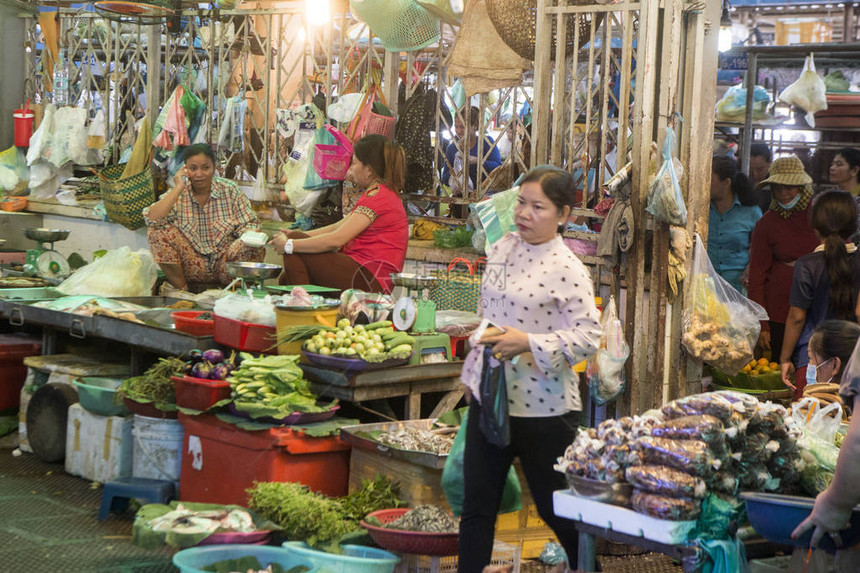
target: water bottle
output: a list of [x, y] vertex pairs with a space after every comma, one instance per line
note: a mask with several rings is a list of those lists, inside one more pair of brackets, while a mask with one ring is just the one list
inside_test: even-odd
[[60, 51], [58, 59], [54, 67], [53, 90], [53, 104], [58, 107], [69, 104], [69, 95], [68, 91], [69, 85], [69, 78], [67, 65], [62, 51]]

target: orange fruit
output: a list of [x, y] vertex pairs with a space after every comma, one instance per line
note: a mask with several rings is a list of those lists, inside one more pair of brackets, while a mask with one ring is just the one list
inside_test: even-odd
[[769, 365], [770, 369], [774, 371], [776, 371], [780, 370], [780, 366], [779, 364], [775, 362], [771, 362]]
[[749, 373], [751, 370], [751, 368], [749, 364], [747, 364], [742, 370], [742, 372]]
[[762, 358], [757, 361], [757, 363], [758, 365], [763, 366], [767, 366], [769, 362], [768, 359], [764, 358]]

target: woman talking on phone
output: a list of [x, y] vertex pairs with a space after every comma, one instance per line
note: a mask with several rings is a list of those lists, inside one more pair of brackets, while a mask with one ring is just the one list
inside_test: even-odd
[[[513, 216], [518, 231], [507, 234], [490, 247], [486, 268], [504, 269], [502, 273], [485, 273], [481, 289], [482, 316], [500, 328], [476, 341], [465, 361], [461, 378], [471, 394], [464, 452], [464, 505], [460, 525], [458, 573], [480, 573], [491, 559], [495, 523], [507, 474], [514, 459], [518, 457], [540, 516], [553, 530], [565, 550], [571, 567], [576, 566], [578, 535], [572, 521], [554, 516], [552, 497], [554, 490], [567, 488], [565, 478], [552, 467], [575, 437], [582, 409], [578, 375], [570, 368], [596, 351], [601, 332], [591, 276], [588, 270], [563, 242], [559, 232], [566, 224], [576, 197], [572, 174], [556, 167], [542, 166], [530, 170], [523, 178]], [[488, 440], [479, 425], [483, 405], [479, 401], [485, 347], [490, 347], [494, 361], [503, 364], [507, 388], [510, 431], [510, 444], [501, 448]]]
[[155, 203], [142, 211], [148, 226], [148, 238], [153, 257], [172, 285], [180, 290], [190, 290], [189, 285], [226, 285], [232, 280], [226, 270], [226, 263], [234, 261], [259, 262], [264, 258], [264, 249], [247, 246], [238, 239], [246, 231], [259, 229], [259, 222], [248, 199], [232, 181], [215, 176], [215, 155], [208, 144], [195, 144], [186, 148], [183, 156], [185, 164], [175, 175], [175, 185]]

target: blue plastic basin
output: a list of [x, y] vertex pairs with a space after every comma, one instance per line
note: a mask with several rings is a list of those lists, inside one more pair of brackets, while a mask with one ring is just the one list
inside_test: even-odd
[[[745, 492], [740, 495], [745, 501], [750, 523], [757, 533], [771, 542], [802, 547], [809, 547], [813, 529], [798, 539], [791, 539], [791, 533], [802, 521], [810, 515], [814, 505], [814, 498], [755, 492]], [[833, 554], [837, 549], [848, 549], [860, 542], [860, 505], [852, 513], [849, 528], [840, 532], [843, 547], [837, 548], [830, 535], [826, 535], [821, 538], [818, 547]]]
[[342, 554], [334, 554], [316, 550], [309, 547], [304, 542], [285, 542], [282, 547], [297, 557], [312, 563], [312, 567], [318, 567], [329, 573], [393, 573], [395, 567], [400, 560], [398, 556], [385, 550], [358, 545], [342, 545]]
[[257, 558], [263, 568], [271, 563], [275, 563], [286, 569], [298, 566], [305, 566], [313, 569], [314, 565], [300, 555], [289, 552], [279, 547], [244, 544], [229, 544], [194, 547], [180, 551], [173, 556], [173, 564], [178, 567], [181, 573], [203, 573], [202, 568], [221, 561], [236, 559], [251, 556]]

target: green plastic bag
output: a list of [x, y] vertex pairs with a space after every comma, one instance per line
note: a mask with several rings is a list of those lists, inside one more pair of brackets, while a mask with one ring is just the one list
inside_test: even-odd
[[[458, 517], [462, 515], [464, 496], [464, 479], [463, 466], [466, 436], [466, 431], [468, 416], [464, 413], [460, 426], [444, 467], [441, 481], [442, 489], [454, 515]], [[508, 473], [498, 513], [506, 513], [519, 511], [522, 507], [521, 500], [521, 486], [515, 470], [512, 465]]]
[[332, 134], [323, 127], [316, 129], [314, 137], [314, 145], [310, 147], [310, 152], [308, 158], [308, 165], [312, 166], [307, 169], [303, 187], [306, 190], [321, 190], [336, 186], [342, 181], [325, 179], [319, 176], [313, 168], [315, 149], [317, 144], [331, 145], [335, 145], [337, 142]]
[[470, 210], [479, 220], [486, 234], [486, 248], [500, 239], [509, 232], [517, 231], [514, 221], [514, 209], [519, 193], [519, 185], [507, 190], [493, 195], [489, 198], [469, 206]]

